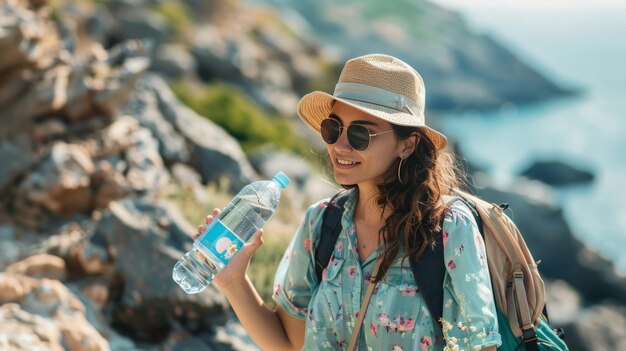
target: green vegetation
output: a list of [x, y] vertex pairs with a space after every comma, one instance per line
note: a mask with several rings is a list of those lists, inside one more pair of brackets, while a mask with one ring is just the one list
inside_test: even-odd
[[276, 116], [272, 116], [265, 112], [242, 92], [231, 86], [223, 83], [217, 83], [204, 87], [196, 88], [185, 82], [172, 83], [172, 89], [181, 101], [199, 114], [208, 118], [223, 128], [231, 135], [238, 140], [244, 151], [248, 153], [266, 144], [272, 144], [284, 149], [290, 150], [307, 158], [311, 157], [308, 143], [302, 143], [293, 132], [289, 120]]
[[176, 36], [184, 35], [184, 31], [193, 26], [190, 15], [185, 5], [179, 2], [171, 1], [165, 1], [160, 3], [156, 6], [155, 11], [164, 17], [171, 32]]

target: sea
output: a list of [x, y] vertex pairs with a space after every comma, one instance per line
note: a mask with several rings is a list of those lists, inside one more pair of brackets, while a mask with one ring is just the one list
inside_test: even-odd
[[458, 142], [468, 159], [486, 168], [494, 183], [509, 184], [514, 177], [537, 160], [559, 160], [579, 168], [592, 171], [596, 177], [592, 184], [551, 188], [550, 195], [559, 203], [575, 235], [588, 246], [614, 262], [619, 273], [626, 274], [626, 144], [626, 0], [497, 0], [434, 0], [437, 5], [459, 12], [472, 31], [490, 35], [512, 51], [524, 61], [552, 80], [565, 87], [579, 89], [581, 93], [573, 97], [555, 99], [529, 106], [518, 106], [508, 103], [496, 110], [482, 113], [470, 112], [448, 114], [443, 117], [442, 130]]

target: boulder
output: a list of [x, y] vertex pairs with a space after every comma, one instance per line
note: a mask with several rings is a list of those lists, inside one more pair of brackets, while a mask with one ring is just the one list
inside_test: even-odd
[[[131, 95], [128, 103], [122, 108], [121, 113], [135, 117], [143, 127], [148, 128], [159, 142], [159, 151], [165, 162], [169, 164], [179, 162], [185, 163], [189, 161], [189, 151], [187, 147], [185, 138], [179, 134], [172, 124], [164, 117], [162, 113], [159, 99], [154, 87], [150, 82], [160, 80], [156, 77], [150, 76], [139, 81], [136, 89]], [[163, 89], [170, 89], [166, 84], [159, 84], [158, 86]]]
[[576, 184], [588, 183], [594, 180], [594, 174], [588, 171], [579, 169], [560, 161], [537, 161], [519, 174], [531, 179], [535, 179], [550, 185], [561, 186]]
[[564, 326], [567, 343], [570, 350], [586, 350], [593, 351], [626, 350], [626, 309], [623, 305], [605, 304], [589, 307], [577, 316], [577, 319]]
[[55, 214], [67, 216], [77, 213], [84, 213], [89, 211], [92, 207], [93, 196], [90, 177], [94, 170], [93, 162], [88, 152], [83, 146], [76, 144], [69, 144], [59, 141], [54, 143], [49, 154], [37, 167], [34, 172], [30, 173], [20, 184], [17, 197], [25, 199], [30, 203], [42, 207]]
[[196, 201], [205, 204], [209, 202], [209, 197], [207, 193], [206, 189], [201, 182], [202, 178], [194, 169], [184, 164], [177, 163], [173, 165], [171, 171], [173, 178], [175, 178], [178, 183], [190, 189]]
[[[0, 273], [0, 301], [4, 302], [11, 301], [0, 305], [0, 323], [4, 326], [0, 331], [0, 348], [15, 350], [30, 350], [34, 347], [38, 347], [48, 350], [63, 350], [67, 348], [72, 350], [101, 351], [110, 350], [108, 343], [88, 322], [85, 317], [85, 307], [67, 287], [57, 280], [43, 279], [36, 279], [20, 275], [14, 275], [6, 273]], [[6, 297], [7, 286], [14, 288], [12, 298]]]
[[263, 106], [284, 115], [293, 115], [299, 97], [293, 91], [292, 79], [289, 74], [294, 70], [284, 63], [290, 60], [271, 59], [275, 56], [281, 55], [254, 41], [254, 36], [245, 31], [255, 32], [254, 27], [249, 28], [247, 13], [241, 13], [230, 20], [239, 20], [235, 17], [244, 17], [241, 22], [247, 24], [236, 28], [221, 28], [208, 25], [198, 29], [194, 38], [191, 51], [197, 62], [199, 75], [203, 80], [210, 81], [218, 79], [228, 81], [239, 86]]
[[151, 66], [151, 70], [161, 74], [166, 77], [172, 79], [180, 79], [195, 75], [197, 69], [197, 65], [194, 57], [184, 46], [177, 44], [164, 44], [158, 48], [155, 54], [155, 57]]
[[168, 33], [168, 24], [163, 16], [140, 6], [138, 7], [129, 7], [121, 11], [117, 11], [115, 15], [116, 25], [113, 31], [113, 36], [116, 41], [121, 42], [131, 39], [144, 39], [148, 38], [160, 44], [166, 40]]
[[[103, 171], [111, 171], [119, 177], [118, 182], [122, 188], [128, 187], [135, 193], [147, 195], [155, 193], [168, 182], [169, 176], [159, 152], [159, 143], [149, 130], [141, 126], [137, 120], [130, 116], [119, 116], [112, 124], [102, 131], [98, 149], [92, 152], [98, 157], [111, 163], [107, 166], [105, 162]], [[116, 178], [105, 175], [106, 179], [112, 180]], [[118, 191], [123, 193], [124, 188]]]
[[147, 78], [145, 82], [155, 94], [158, 99], [161, 112], [165, 118], [186, 141], [190, 152], [189, 164], [202, 176], [203, 182], [207, 183], [225, 178], [230, 181], [230, 189], [235, 192], [258, 177], [248, 161], [238, 142], [219, 126], [200, 116], [184, 105], [175, 97], [165, 82], [159, 77], [153, 75]]
[[538, 266], [540, 273], [552, 279], [559, 279], [565, 281], [581, 294], [585, 303], [593, 303], [608, 299], [616, 301], [623, 301], [626, 294], [626, 277], [619, 275], [615, 269], [612, 263], [590, 249], [574, 236], [560, 209], [545, 201], [540, 201], [528, 196], [538, 192], [537, 188], [545, 189], [532, 183], [518, 182], [513, 186], [515, 193], [489, 188], [478, 189], [478, 195], [487, 200], [498, 204], [507, 203], [511, 206], [507, 213], [514, 221], [520, 230], [535, 260], [540, 262]]
[[37, 315], [29, 313], [21, 309], [19, 305], [14, 303], [0, 305], [0, 323], [4, 326], [0, 330], [0, 349], [20, 351], [24, 351], [36, 349], [56, 351], [63, 351], [64, 349], [61, 343], [61, 334], [53, 321]]
[[18, 260], [21, 254], [21, 248], [19, 244], [19, 240], [15, 228], [11, 226], [7, 225], [0, 225], [0, 247], [2, 247], [2, 250], [0, 250], [0, 270], [4, 270], [5, 267], [14, 262]]
[[545, 285], [546, 289], [546, 301], [550, 324], [554, 327], [560, 327], [573, 321], [575, 321], [582, 309], [582, 300], [580, 294], [571, 286], [566, 282], [562, 280], [556, 280], [554, 281], [548, 280]]
[[36, 162], [36, 156], [32, 149], [32, 146], [27, 142], [14, 142], [8, 139], [6, 140], [0, 141], [0, 163], [3, 167], [0, 167], [0, 192], [13, 184], [20, 176], [24, 176]]
[[191, 237], [195, 231], [175, 209], [165, 204], [154, 204], [138, 199], [127, 199], [109, 204], [109, 209], [103, 216], [90, 240], [92, 244], [101, 246], [111, 254], [110, 258], [120, 279], [115, 291], [119, 291], [114, 298], [117, 302], [113, 310], [113, 322], [135, 338], [154, 341], [161, 341], [176, 321], [192, 329], [206, 328], [224, 323], [225, 312], [228, 306], [226, 300], [214, 287], [210, 286], [202, 293], [194, 295], [188, 295], [171, 279], [172, 269], [177, 260], [191, 247], [192, 242]]
[[36, 278], [45, 278], [57, 280], [65, 280], [67, 276], [65, 261], [59, 257], [47, 254], [37, 254], [26, 258], [7, 267], [6, 272], [12, 274], [16, 274], [28, 276]]

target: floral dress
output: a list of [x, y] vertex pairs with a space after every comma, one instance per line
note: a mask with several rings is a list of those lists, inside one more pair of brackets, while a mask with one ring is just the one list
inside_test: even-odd
[[[274, 285], [274, 300], [290, 315], [306, 321], [304, 350], [346, 350], [358, 318], [358, 313], [378, 255], [375, 250], [363, 263], [359, 260], [357, 240], [353, 218], [358, 193], [354, 190], [346, 203], [341, 221], [343, 229], [338, 238], [328, 265], [319, 282], [315, 272], [314, 253], [320, 236], [322, 220], [328, 200], [321, 201], [309, 207], [303, 223], [298, 229], [283, 257], [276, 273]], [[443, 289], [444, 298], [443, 327], [448, 350], [479, 350], [489, 346], [501, 344], [491, 284], [485, 254], [484, 244], [470, 210], [461, 201], [452, 203], [451, 210], [444, 217], [443, 229], [446, 272]], [[443, 350], [444, 342], [435, 332], [433, 322], [423, 298], [418, 291], [408, 260], [403, 261], [401, 252], [387, 272], [386, 276], [375, 286], [359, 336], [359, 350]]]

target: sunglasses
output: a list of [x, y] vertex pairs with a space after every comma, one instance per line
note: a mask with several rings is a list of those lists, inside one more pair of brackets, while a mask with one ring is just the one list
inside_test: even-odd
[[332, 144], [336, 143], [342, 133], [342, 129], [347, 129], [347, 138], [349, 143], [352, 148], [358, 151], [364, 151], [370, 146], [371, 137], [388, 133], [393, 131], [393, 129], [377, 133], [371, 133], [367, 127], [357, 124], [352, 124], [347, 127], [342, 126], [338, 120], [331, 118], [327, 118], [322, 121], [320, 125], [320, 133], [324, 141], [328, 144]]

